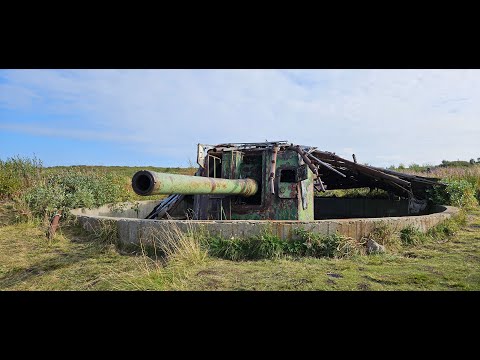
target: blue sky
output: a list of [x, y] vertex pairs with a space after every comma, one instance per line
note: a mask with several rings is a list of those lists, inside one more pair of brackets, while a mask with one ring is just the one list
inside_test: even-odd
[[0, 70], [0, 158], [37, 155], [46, 166], [67, 165], [187, 166], [196, 160], [196, 143], [251, 142], [285, 140], [299, 144], [310, 145], [350, 158], [354, 152], [359, 162], [380, 166], [416, 163], [438, 163], [444, 160], [480, 158], [480, 70], [252, 70], [43, 70]]

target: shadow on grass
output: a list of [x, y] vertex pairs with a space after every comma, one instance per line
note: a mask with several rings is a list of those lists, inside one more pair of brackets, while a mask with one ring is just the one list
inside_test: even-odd
[[16, 268], [11, 270], [2, 276], [0, 278], [0, 289], [8, 289], [20, 284], [45, 275], [55, 270], [67, 268], [77, 263], [93, 257], [91, 254], [86, 254], [79, 251], [78, 253], [68, 254], [61, 253], [56, 256], [38, 261], [27, 267], [23, 268]]
[[[13, 266], [5, 273], [0, 276], [0, 290], [5, 290], [15, 288], [20, 285], [31, 282], [33, 289], [35, 286], [35, 279], [39, 279], [56, 271], [67, 269], [79, 263], [99, 258], [106, 254], [108, 247], [103, 244], [99, 244], [83, 235], [83, 236], [73, 229], [69, 227], [62, 229], [63, 234], [67, 240], [66, 246], [60, 243], [55, 244], [50, 248], [46, 248], [38, 253], [36, 261], [23, 267]], [[76, 277], [81, 277], [84, 270], [88, 270], [88, 266], [84, 269], [80, 269]]]

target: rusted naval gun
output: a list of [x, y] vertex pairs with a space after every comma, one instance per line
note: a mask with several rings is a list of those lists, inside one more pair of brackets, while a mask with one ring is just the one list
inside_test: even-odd
[[255, 195], [258, 190], [258, 183], [253, 179], [239, 179], [233, 180], [229, 179], [193, 176], [165, 173], [154, 172], [154, 171], [143, 170], [136, 173], [132, 179], [132, 185], [133, 189], [137, 194], [145, 196], [150, 195], [175, 194], [192, 195], [210, 194], [223, 195], [239, 195], [247, 197]]
[[283, 141], [259, 143], [232, 143], [216, 145], [206, 145], [198, 144], [197, 153], [198, 169], [194, 176], [172, 174], [143, 170], [135, 173], [132, 179], [132, 188], [137, 194], [146, 196], [153, 195], [170, 194], [161, 201], [146, 218], [151, 219], [162, 219], [176, 213], [193, 220], [293, 220], [310, 221], [322, 218], [325, 207], [334, 207], [341, 202], [327, 204], [327, 198], [315, 196], [327, 190], [359, 188], [382, 189], [391, 194], [405, 199], [405, 214], [419, 214], [427, 207], [426, 190], [438, 184], [438, 179], [409, 175], [385, 169], [377, 168], [357, 163], [355, 156], [352, 162], [333, 153], [319, 150], [315, 147], [296, 145]]
[[[228, 218], [225, 209], [224, 198], [231, 199], [232, 196], [251, 197], [257, 194], [259, 188], [256, 180], [248, 178], [246, 179], [230, 179], [182, 175], [156, 172], [145, 170], [135, 173], [132, 179], [132, 188], [137, 194], [145, 196], [152, 195], [172, 194], [153, 209], [146, 219], [162, 218], [168, 211], [170, 212], [182, 204], [184, 212], [192, 214], [190, 217], [196, 219], [218, 219], [222, 220]], [[203, 171], [197, 171], [197, 176]], [[196, 212], [192, 209], [196, 207]]]

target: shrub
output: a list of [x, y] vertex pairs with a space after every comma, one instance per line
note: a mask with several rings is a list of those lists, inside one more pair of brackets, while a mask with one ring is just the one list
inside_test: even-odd
[[221, 258], [232, 260], [239, 260], [243, 259], [248, 258], [248, 253], [246, 244], [238, 239], [233, 238], [227, 239], [220, 237], [213, 237], [208, 240], [208, 251], [210, 255]]
[[208, 240], [208, 253], [213, 256], [231, 260], [251, 260], [271, 258], [277, 258], [283, 256], [291, 256], [298, 257], [302, 256], [321, 257], [333, 257], [340, 258], [363, 253], [363, 249], [362, 244], [350, 238], [335, 234], [325, 236], [302, 229], [296, 229], [295, 234], [299, 237], [295, 240], [289, 241], [283, 240], [270, 233], [266, 232], [258, 236], [244, 239], [234, 238], [227, 239], [219, 237], [213, 237]]
[[384, 199], [388, 199], [389, 195], [387, 191], [381, 189], [375, 188], [365, 188], [341, 189], [332, 190], [328, 190], [325, 192], [315, 191], [315, 197], [335, 197], [356, 198], [361, 198]]
[[306, 231], [302, 229], [297, 229], [296, 233], [300, 236], [303, 242], [304, 247], [304, 251], [303, 255], [315, 257], [333, 257], [337, 255], [337, 250], [339, 247], [342, 238], [343, 237], [335, 233], [323, 237], [318, 234]]
[[65, 191], [66, 190], [57, 184], [52, 186], [38, 186], [30, 189], [25, 195], [25, 200], [30, 210], [32, 211], [33, 215], [41, 218], [46, 216], [49, 217], [53, 216], [55, 211], [64, 210], [64, 205], [66, 197]]
[[455, 218], [450, 218], [443, 222], [428, 230], [427, 235], [436, 240], [440, 240], [446, 237], [452, 237], [457, 233], [460, 228], [460, 226], [466, 224], [466, 216], [463, 212]]
[[35, 185], [41, 179], [42, 163], [41, 161], [35, 157], [31, 159], [29, 158], [24, 158], [17, 156], [18, 157], [8, 158], [4, 161], [0, 160], [0, 198], [12, 198], [20, 195], [25, 189]]
[[28, 189], [24, 197], [25, 200], [34, 215], [41, 217], [45, 216], [52, 216], [55, 211], [61, 210], [65, 213], [70, 209], [80, 207], [85, 207], [89, 208], [117, 201], [122, 196], [122, 189], [120, 185], [115, 182], [111, 174], [102, 175], [96, 174], [85, 174], [70, 170], [65, 172], [50, 174], [44, 179], [42, 184]]
[[428, 240], [442, 240], [454, 236], [459, 230], [461, 225], [465, 225], [466, 221], [466, 216], [464, 212], [461, 212], [457, 217], [448, 219], [437, 225], [431, 228], [425, 233], [422, 232], [418, 229], [412, 226], [408, 226], [400, 231], [400, 236], [401, 240], [404, 245], [416, 245], [424, 242]]
[[384, 246], [396, 245], [398, 242], [398, 238], [395, 237], [395, 232], [393, 228], [386, 223], [381, 223], [376, 225], [368, 237], [371, 239]]
[[448, 179], [442, 181], [448, 186], [444, 187], [437, 186], [433, 190], [429, 190], [429, 200], [435, 204], [440, 204], [451, 205], [466, 209], [470, 209], [478, 206], [478, 202], [476, 198], [476, 190], [474, 185], [470, 182], [464, 179]]
[[261, 235], [246, 242], [248, 249], [248, 254], [253, 258], [278, 258], [284, 254], [285, 242], [277, 237], [267, 232]]
[[400, 231], [400, 238], [402, 242], [403, 245], [416, 245], [425, 241], [425, 235], [418, 229], [410, 225]]

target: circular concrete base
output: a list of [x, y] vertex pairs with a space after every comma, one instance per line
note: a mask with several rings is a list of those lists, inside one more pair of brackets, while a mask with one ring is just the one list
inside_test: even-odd
[[86, 231], [97, 231], [107, 226], [112, 233], [116, 234], [118, 244], [138, 244], [145, 235], [154, 233], [157, 239], [161, 240], [163, 235], [175, 231], [205, 231], [212, 235], [216, 235], [228, 238], [246, 238], [268, 231], [281, 238], [289, 240], [295, 238], [294, 229], [301, 228], [305, 230], [326, 235], [337, 233], [359, 240], [363, 237], [369, 235], [377, 226], [386, 225], [397, 231], [409, 226], [413, 226], [423, 232], [458, 213], [458, 208], [447, 206], [436, 206], [430, 214], [425, 215], [370, 218], [330, 219], [312, 221], [250, 220], [221, 220], [217, 221], [189, 220], [148, 220], [144, 219], [158, 203], [157, 200], [132, 203], [124, 203], [92, 209], [81, 208], [70, 211]]

